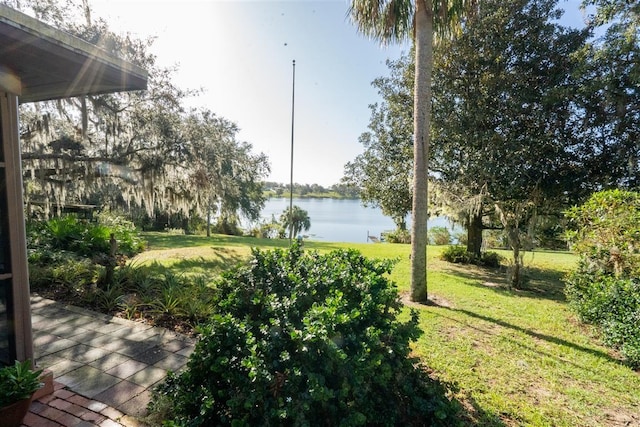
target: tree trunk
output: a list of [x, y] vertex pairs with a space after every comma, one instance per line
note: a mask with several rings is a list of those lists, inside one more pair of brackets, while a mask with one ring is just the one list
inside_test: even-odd
[[206, 232], [206, 236], [209, 237], [210, 237], [211, 233], [210, 234], [211, 226], [211, 209], [212, 208], [208, 207], [207, 212], [207, 217]]
[[414, 166], [413, 189], [411, 254], [411, 300], [417, 302], [427, 302], [427, 256], [426, 251], [427, 243], [428, 197], [428, 164], [430, 137], [431, 91], [431, 78], [433, 62], [433, 11], [432, 0], [416, 1], [415, 20], [415, 77], [414, 100]]
[[513, 256], [513, 267], [510, 280], [511, 282], [511, 286], [516, 289], [521, 289], [521, 266], [522, 262], [520, 254], [521, 246], [519, 231], [518, 227], [505, 227], [509, 241], [509, 244], [512, 250]]
[[481, 256], [482, 240], [483, 225], [482, 220], [482, 215], [479, 211], [477, 214], [470, 214], [470, 216], [467, 228], [467, 252], [471, 253], [475, 256], [479, 258]]

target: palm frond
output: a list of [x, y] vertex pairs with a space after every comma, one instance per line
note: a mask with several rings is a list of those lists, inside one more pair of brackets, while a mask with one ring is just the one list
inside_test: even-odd
[[[400, 42], [409, 38], [413, 38], [413, 31], [416, 2], [425, 0], [352, 0], [347, 13], [349, 18], [356, 26], [361, 33], [368, 37], [378, 40], [383, 44], [391, 42]], [[432, 17], [436, 34], [441, 37], [448, 37], [458, 34], [461, 28], [462, 17], [473, 15], [478, 10], [479, 0], [432, 0]]]
[[406, 39], [412, 35], [413, 23], [413, 18], [415, 7], [413, 0], [353, 0], [347, 13], [351, 20], [362, 34], [380, 41], [384, 44], [391, 42], [400, 42]]

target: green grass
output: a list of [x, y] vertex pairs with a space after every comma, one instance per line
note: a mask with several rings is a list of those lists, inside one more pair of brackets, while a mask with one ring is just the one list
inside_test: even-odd
[[[564, 299], [561, 277], [575, 265], [575, 255], [559, 252], [536, 252], [525, 256], [526, 289], [517, 291], [506, 289], [507, 266], [495, 272], [471, 266], [452, 265], [437, 258], [443, 247], [428, 247], [428, 292], [433, 305], [419, 306], [408, 304], [419, 311], [423, 335], [414, 345], [415, 352], [439, 379], [455, 384], [457, 397], [464, 402], [479, 426], [640, 426], [640, 375], [623, 364], [614, 352], [601, 345], [595, 332], [579, 322], [569, 310]], [[178, 236], [159, 233], [145, 234], [151, 250], [137, 257], [138, 262], [159, 261], [182, 272], [205, 271], [215, 274], [247, 258], [252, 247], [269, 248], [288, 246], [288, 241], [224, 236]], [[345, 244], [307, 241], [304, 247], [321, 251], [352, 247], [371, 257], [399, 259], [391, 275], [403, 296], [409, 292], [410, 246], [391, 244]]]
[[[224, 270], [243, 261], [250, 256], [252, 248], [270, 249], [277, 248], [286, 248], [290, 245], [288, 239], [263, 239], [259, 238], [219, 235], [213, 235], [209, 237], [202, 235], [182, 235], [157, 232], [149, 232], [142, 235], [147, 241], [147, 250], [143, 253], [134, 258], [133, 262], [144, 265], [153, 262], [176, 269], [176, 273], [193, 274], [208, 274], [216, 275]], [[328, 251], [343, 248], [355, 248], [364, 252], [367, 256], [381, 258], [397, 258], [405, 260], [407, 270], [409, 257], [408, 246], [404, 245], [381, 245], [338, 243], [315, 241], [304, 241], [305, 248], [320, 251]], [[403, 271], [403, 267], [399, 263], [397, 271]]]

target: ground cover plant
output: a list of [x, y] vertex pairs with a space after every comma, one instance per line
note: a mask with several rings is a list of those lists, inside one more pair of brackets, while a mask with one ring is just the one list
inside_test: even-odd
[[457, 425], [458, 405], [446, 397], [446, 388], [431, 378], [410, 353], [409, 343], [420, 335], [417, 312], [412, 312], [404, 322], [397, 319], [403, 308], [395, 286], [387, 277], [393, 262], [369, 260], [353, 249], [334, 251], [324, 254], [303, 251], [298, 244], [288, 250], [254, 251], [248, 265], [225, 273], [216, 287], [214, 302], [216, 313], [209, 324], [201, 328], [201, 337], [184, 373], [169, 378], [156, 395], [155, 408], [170, 403], [165, 413], [172, 425], [197, 426], [220, 425]]

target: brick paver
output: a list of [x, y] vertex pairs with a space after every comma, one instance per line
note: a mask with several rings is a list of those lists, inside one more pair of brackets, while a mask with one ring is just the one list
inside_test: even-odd
[[[33, 402], [29, 412], [23, 421], [23, 427], [81, 427], [102, 426], [127, 427], [130, 423], [124, 413], [103, 403], [85, 397], [66, 389], [59, 389], [52, 395], [45, 396]], [[138, 416], [145, 415], [138, 412]]]

